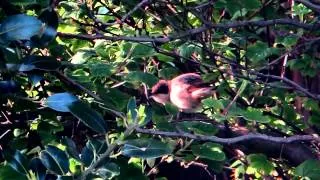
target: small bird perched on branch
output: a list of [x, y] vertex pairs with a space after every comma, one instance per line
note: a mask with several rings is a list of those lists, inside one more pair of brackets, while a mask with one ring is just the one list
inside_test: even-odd
[[204, 83], [200, 75], [193, 73], [188, 73], [177, 76], [171, 80], [160, 80], [157, 84], [152, 87], [151, 96], [156, 102], [163, 104], [170, 102], [179, 108], [183, 112], [194, 112], [200, 106], [201, 100], [210, 96], [213, 94], [213, 87], [211, 87], [206, 83]]

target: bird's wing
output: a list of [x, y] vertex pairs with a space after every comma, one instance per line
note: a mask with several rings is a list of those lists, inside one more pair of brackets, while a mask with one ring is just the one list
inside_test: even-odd
[[188, 74], [184, 74], [178, 77], [176, 80], [184, 83], [185, 84], [186, 84], [197, 87], [202, 84], [203, 84], [203, 81], [200, 75], [193, 73], [186, 73]]

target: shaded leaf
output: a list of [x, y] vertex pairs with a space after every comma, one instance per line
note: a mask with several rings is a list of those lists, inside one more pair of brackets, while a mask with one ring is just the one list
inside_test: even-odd
[[41, 160], [41, 161], [46, 168], [60, 175], [62, 175], [66, 174], [69, 170], [69, 161], [67, 156], [65, 152], [58, 148], [54, 146], [50, 145], [48, 145], [45, 150], [41, 151], [39, 156]]
[[165, 109], [169, 114], [173, 115], [177, 115], [179, 113], [179, 109], [174, 105], [170, 103], [166, 103], [165, 105]]
[[29, 164], [26, 157], [17, 150], [13, 151], [15, 152], [5, 151], [5, 158], [8, 163], [8, 165], [14, 169], [16, 171], [22, 174], [27, 175], [28, 173], [29, 168]]
[[70, 156], [78, 160], [80, 160], [79, 152], [78, 152], [75, 142], [71, 139], [67, 137], [66, 137], [62, 139], [62, 142], [65, 146], [66, 144], [66, 150], [69, 155]]
[[178, 123], [179, 127], [182, 126], [181, 129], [185, 132], [190, 132], [190, 131], [197, 134], [208, 135], [213, 135], [218, 132], [218, 129], [211, 124], [210, 123], [194, 121], [192, 122], [185, 121], [185, 122]]
[[16, 82], [12, 80], [7, 80], [9, 81], [0, 81], [0, 92], [3, 93], [12, 93], [16, 91], [17, 90], [17, 86]]
[[16, 173], [16, 171], [11, 167], [7, 165], [3, 166], [5, 165], [0, 165], [0, 180], [28, 180], [26, 175], [20, 174], [21, 173]]
[[81, 162], [84, 163], [85, 166], [87, 167], [91, 165], [93, 161], [94, 157], [94, 153], [93, 153], [92, 149], [91, 149], [86, 146], [82, 149], [80, 159], [81, 157]]
[[99, 133], [106, 133], [107, 129], [106, 128], [107, 126], [105, 121], [101, 115], [99, 113], [92, 109], [86, 104], [80, 101], [75, 101], [70, 105], [68, 105], [68, 108], [72, 114], [80, 120], [80, 121], [93, 130]]
[[140, 71], [134, 71], [132, 72], [131, 72], [126, 76], [126, 80], [130, 82], [143, 83], [147, 84], [150, 88], [151, 87], [157, 83], [158, 82], [158, 78], [155, 76], [149, 73], [145, 73]]
[[46, 167], [44, 166], [39, 158], [33, 158], [31, 161], [30, 165], [30, 169], [34, 172], [37, 179], [38, 180], [45, 180], [46, 172]]
[[251, 121], [255, 121], [259, 122], [264, 123], [270, 122], [270, 118], [268, 116], [264, 115], [263, 115], [262, 111], [261, 111], [257, 109], [251, 108], [250, 107], [245, 111], [244, 111], [239, 115], [241, 115], [247, 120]]
[[48, 71], [52, 71], [57, 70], [60, 66], [61, 64], [55, 58], [47, 56], [28, 56], [22, 59], [23, 64], [22, 62], [21, 66], [20, 64], [19, 71], [30, 71], [35, 69]]
[[151, 44], [135, 43], [130, 42], [126, 42], [122, 44], [121, 47], [122, 52], [121, 53], [122, 57], [127, 57], [129, 54], [129, 57], [133, 58], [137, 58], [148, 57], [155, 55], [155, 53], [156, 53]]

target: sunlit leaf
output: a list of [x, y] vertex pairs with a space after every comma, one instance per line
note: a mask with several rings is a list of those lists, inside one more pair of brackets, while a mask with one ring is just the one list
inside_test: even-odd
[[7, 17], [2, 23], [0, 27], [0, 42], [9, 43], [7, 42], [18, 40], [30, 40], [31, 37], [39, 34], [41, 30], [42, 26], [42, 22], [35, 17], [34, 16], [30, 16], [23, 14], [17, 14], [19, 15], [15, 15]]
[[271, 162], [269, 161], [268, 160], [266, 156], [262, 154], [252, 154], [247, 157], [251, 168], [252, 168], [267, 175], [268, 174], [272, 173], [271, 172], [274, 168]]
[[132, 140], [128, 140], [123, 147], [121, 151], [122, 154], [126, 156], [133, 157], [137, 157], [146, 159], [149, 158], [155, 158], [170, 154], [171, 154], [173, 149], [168, 143], [164, 143], [160, 141], [152, 139], [136, 139]]
[[45, 100], [43, 104], [48, 107], [54, 110], [62, 112], [70, 112], [70, 106], [75, 102], [79, 101], [79, 99], [75, 96], [70, 93], [64, 92], [66, 93], [57, 93], [49, 97]]
[[193, 154], [202, 158], [204, 158], [216, 161], [221, 161], [225, 160], [226, 157], [223, 151], [222, 152], [222, 147], [221, 145], [209, 142], [206, 143], [197, 145], [194, 145], [191, 147]]

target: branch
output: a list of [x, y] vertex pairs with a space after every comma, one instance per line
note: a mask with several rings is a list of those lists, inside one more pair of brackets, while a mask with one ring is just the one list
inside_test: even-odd
[[274, 75], [268, 75], [260, 73], [253, 71], [249, 71], [249, 73], [256, 75], [260, 77], [272, 78], [273, 79], [280, 80], [289, 85], [295, 89], [301, 92], [307, 96], [316, 100], [320, 101], [320, 95], [317, 95], [310, 92], [306, 89], [301, 86], [295, 82], [285, 77], [282, 77]]
[[102, 100], [99, 96], [95, 94], [91, 91], [75, 81], [65, 75], [61, 72], [59, 71], [55, 71], [55, 73], [61, 81], [64, 81], [71, 84], [72, 85], [78, 88], [86, 93], [92, 97], [99, 101], [103, 101]]
[[266, 26], [279, 24], [284, 25], [290, 25], [309, 30], [313, 30], [319, 28], [320, 24], [316, 23], [317, 24], [308, 24], [302, 23], [296, 20], [285, 18], [283, 19], [263, 20], [241, 21], [237, 21], [229, 23], [215, 24], [207, 24], [198, 28], [191, 29], [179, 34], [175, 34], [165, 37], [150, 37], [116, 36], [93, 35], [87, 34], [70, 34], [66, 33], [58, 32], [58, 37], [69, 38], [73, 38], [85, 40], [89, 40], [102, 39], [113, 41], [119, 41], [121, 40], [137, 42], [146, 42], [161, 43], [165, 43], [169, 42], [173, 40], [180, 39], [201, 33], [210, 29], [221, 29], [238, 28], [246, 26], [255, 26], [262, 27]]
[[183, 132], [172, 132], [162, 131], [151, 129], [134, 128], [136, 132], [145, 134], [158, 135], [166, 137], [177, 137], [182, 138], [180, 137], [188, 138], [200, 141], [208, 141], [223, 144], [228, 144], [228, 145], [250, 140], [264, 140], [273, 142], [282, 143], [286, 144], [298, 141], [310, 141], [315, 140], [319, 142], [320, 142], [320, 139], [311, 135], [297, 135], [289, 137], [275, 137], [257, 133], [249, 133], [249, 134], [231, 138], [220, 138], [215, 136], [211, 136], [197, 135], [189, 133]]

